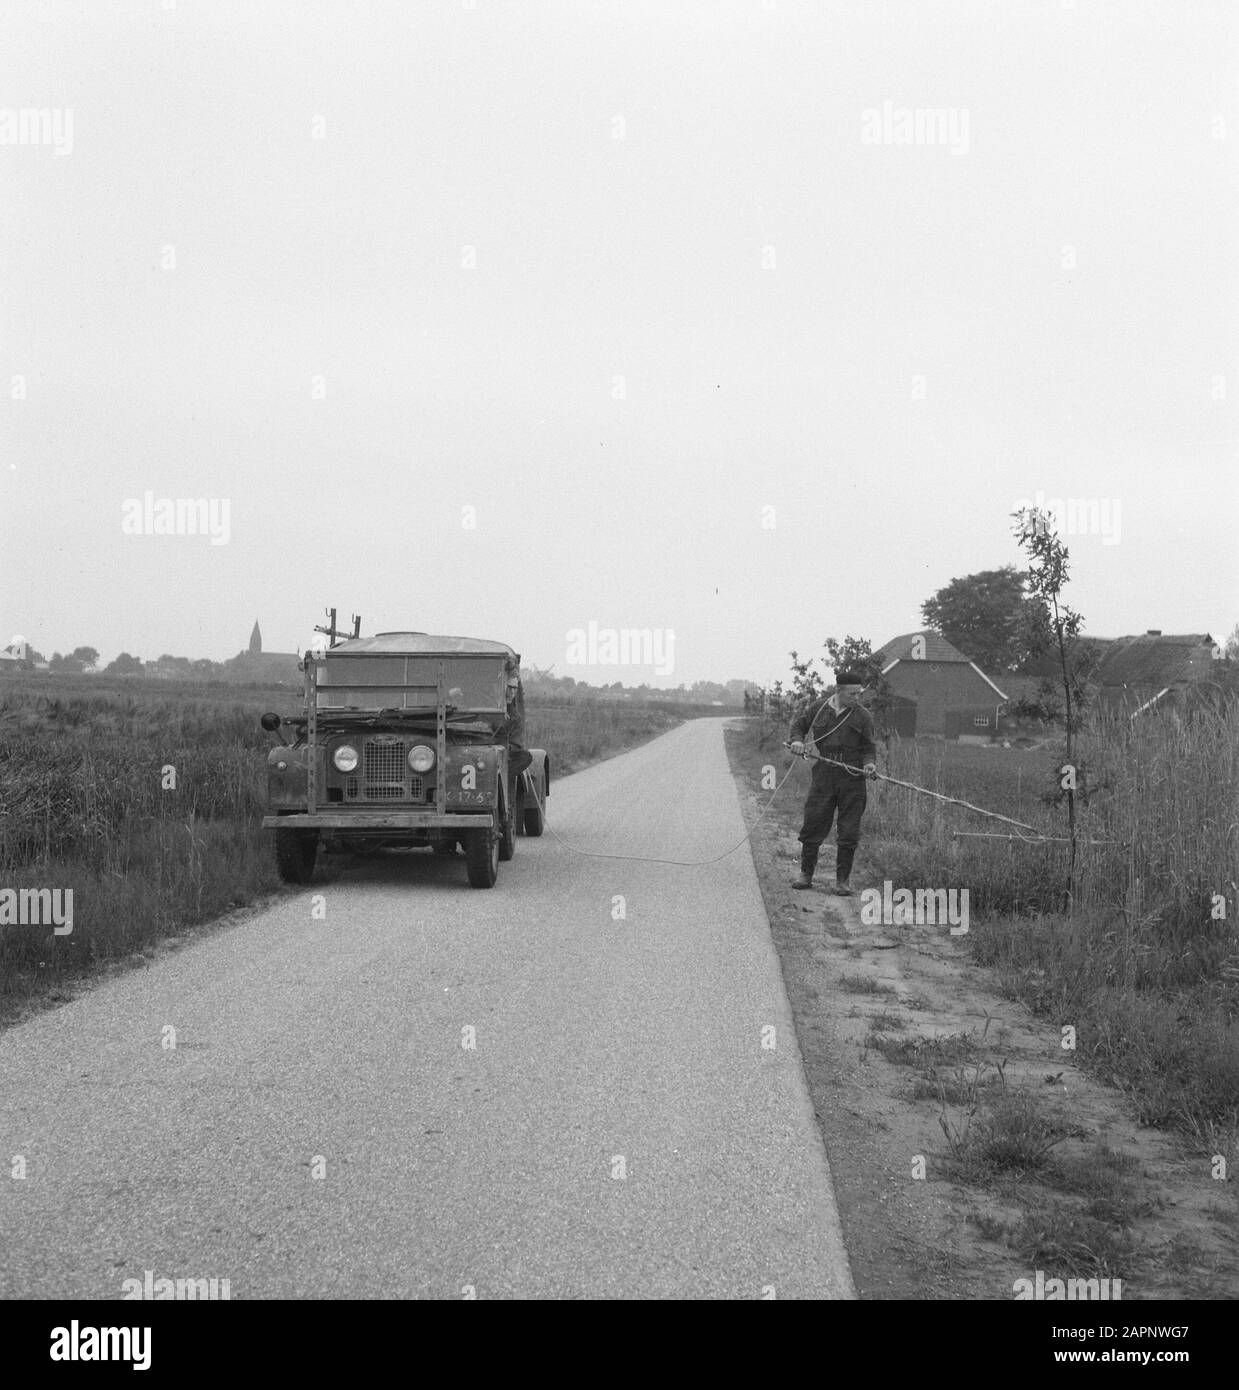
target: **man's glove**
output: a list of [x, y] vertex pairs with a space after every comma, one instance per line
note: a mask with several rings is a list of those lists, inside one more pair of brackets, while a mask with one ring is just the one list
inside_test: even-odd
[[877, 773], [876, 764], [872, 763], [866, 763], [863, 770], [867, 778], [876, 779]]
[[790, 744], [790, 750], [794, 755], [799, 756], [803, 754], [805, 744], [799, 740], [793, 740]]

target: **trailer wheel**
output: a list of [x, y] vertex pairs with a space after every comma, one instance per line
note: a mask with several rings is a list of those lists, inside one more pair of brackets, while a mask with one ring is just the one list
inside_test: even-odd
[[514, 856], [516, 847], [515, 838], [515, 814], [508, 806], [505, 799], [500, 822], [500, 828], [498, 852], [498, 859], [502, 862], [509, 862]]
[[462, 837], [465, 847], [468, 882], [472, 888], [491, 888], [496, 881], [498, 873], [499, 851], [499, 838], [494, 829], [489, 826], [484, 829], [465, 831]]
[[523, 811], [523, 824], [524, 834], [529, 837], [540, 837], [543, 833], [545, 822], [545, 815], [543, 805], [537, 800], [537, 781], [530, 772], [530, 787], [533, 792], [532, 804], [525, 804]]
[[319, 832], [315, 830], [277, 829], [275, 833], [276, 860], [279, 876], [285, 883], [302, 884], [308, 883], [312, 878], [318, 848]]

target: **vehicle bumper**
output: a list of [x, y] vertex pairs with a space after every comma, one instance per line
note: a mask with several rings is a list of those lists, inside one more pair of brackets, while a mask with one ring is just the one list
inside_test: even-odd
[[451, 813], [440, 814], [433, 811], [394, 811], [312, 812], [301, 812], [263, 816], [261, 828], [353, 830], [357, 831], [402, 829], [413, 830], [442, 828], [479, 829], [494, 823], [494, 813], [489, 810], [471, 814]]

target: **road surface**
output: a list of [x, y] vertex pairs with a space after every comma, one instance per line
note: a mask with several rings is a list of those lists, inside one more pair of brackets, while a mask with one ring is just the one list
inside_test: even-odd
[[[463, 864], [416, 851], [364, 861], [0, 1036], [0, 1297], [120, 1298], [126, 1279], [227, 1279], [230, 1298], [851, 1298], [853, 1294], [829, 1175], [748, 846], [708, 869], [600, 859], [574, 853], [549, 834], [522, 840], [491, 891], [468, 889]], [[703, 860], [734, 846], [745, 833], [717, 719], [689, 722], [646, 746], [553, 784], [548, 823], [575, 847]], [[19, 1155], [27, 1176], [9, 1176]]]

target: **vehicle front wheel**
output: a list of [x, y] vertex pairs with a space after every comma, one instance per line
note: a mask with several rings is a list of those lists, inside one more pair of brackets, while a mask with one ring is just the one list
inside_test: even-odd
[[499, 837], [493, 828], [488, 826], [484, 829], [466, 831], [462, 837], [465, 847], [468, 882], [472, 888], [491, 888], [497, 880], [499, 857]]
[[318, 848], [319, 832], [315, 830], [277, 829], [275, 833], [276, 859], [279, 876], [285, 883], [302, 884], [308, 883], [312, 877]]

